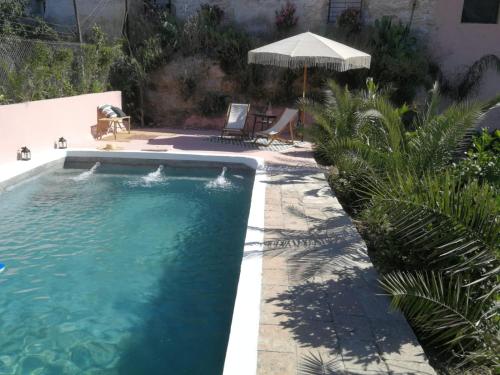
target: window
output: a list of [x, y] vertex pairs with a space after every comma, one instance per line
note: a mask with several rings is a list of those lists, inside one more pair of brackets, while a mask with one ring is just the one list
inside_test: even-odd
[[474, 23], [493, 24], [497, 24], [500, 0], [464, 0], [464, 3], [462, 15], [462, 23]]
[[346, 9], [350, 8], [361, 9], [361, 0], [329, 0], [328, 23], [336, 23], [338, 18]]

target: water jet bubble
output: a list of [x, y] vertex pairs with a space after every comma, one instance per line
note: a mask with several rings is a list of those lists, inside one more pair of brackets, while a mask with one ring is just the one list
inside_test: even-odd
[[90, 170], [83, 172], [79, 175], [75, 177], [71, 178], [75, 181], [84, 181], [91, 177], [100, 166], [101, 164], [100, 162], [96, 162], [91, 168]]
[[227, 172], [227, 168], [223, 166], [222, 171], [218, 177], [213, 180], [208, 182], [205, 186], [210, 189], [216, 189], [220, 188], [222, 189], [226, 188], [230, 188], [232, 185], [230, 181], [225, 177], [225, 173]]
[[163, 173], [164, 166], [160, 165], [154, 172], [152, 172], [145, 176], [141, 177], [141, 181], [143, 186], [147, 186], [148, 187], [152, 185], [153, 184], [161, 183], [165, 181], [166, 179]]

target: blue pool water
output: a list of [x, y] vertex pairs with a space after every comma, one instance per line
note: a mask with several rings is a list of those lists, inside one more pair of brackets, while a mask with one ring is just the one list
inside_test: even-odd
[[0, 275], [0, 374], [193, 374], [221, 374], [223, 366], [238, 280], [254, 175], [248, 171], [228, 168], [224, 179], [216, 179], [222, 169], [135, 167], [108, 166], [103, 164], [92, 173], [79, 169], [57, 169], [0, 194], [0, 263], [6, 263], [6, 268]]

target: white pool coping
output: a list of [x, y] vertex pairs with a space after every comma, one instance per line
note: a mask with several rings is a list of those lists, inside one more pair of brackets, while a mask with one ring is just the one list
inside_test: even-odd
[[243, 164], [255, 170], [255, 178], [252, 191], [251, 202], [239, 279], [224, 367], [223, 375], [255, 375], [257, 371], [258, 340], [260, 313], [260, 303], [262, 276], [262, 259], [264, 236], [265, 182], [265, 165], [263, 159], [255, 157], [238, 155], [197, 152], [186, 153], [143, 151], [102, 151], [81, 149], [77, 150], [54, 150], [41, 154], [29, 161], [21, 161], [0, 165], [0, 183], [30, 171], [45, 164], [62, 159], [68, 156], [77, 157], [89, 157], [110, 158], [197, 161]]

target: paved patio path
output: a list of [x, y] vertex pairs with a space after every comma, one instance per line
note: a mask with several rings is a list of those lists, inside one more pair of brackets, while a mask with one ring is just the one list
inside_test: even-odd
[[268, 164], [265, 222], [265, 244], [263, 264], [263, 280], [258, 355], [258, 375], [305, 374], [307, 369], [322, 363], [328, 369], [327, 374], [434, 374], [412, 330], [401, 314], [389, 311], [389, 298], [380, 295], [376, 273], [367, 254], [366, 246], [348, 216], [332, 193], [321, 170], [315, 167]]

